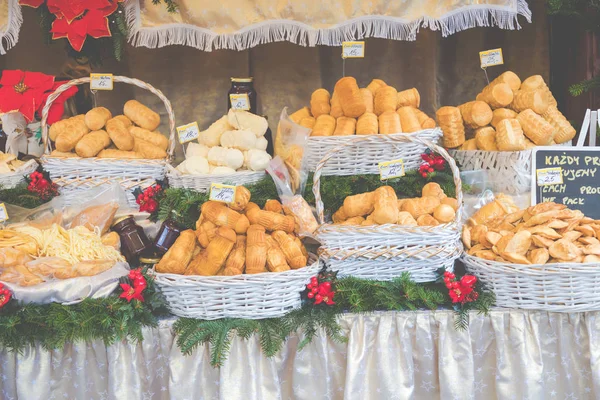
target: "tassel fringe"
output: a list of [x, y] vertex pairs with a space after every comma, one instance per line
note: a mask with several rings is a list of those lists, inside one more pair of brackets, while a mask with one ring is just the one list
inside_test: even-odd
[[8, 21], [5, 30], [0, 33], [0, 55], [5, 55], [6, 51], [13, 47], [18, 41], [19, 33], [23, 20], [21, 11], [21, 7], [18, 3], [18, 0], [8, 0]]
[[516, 11], [509, 11], [505, 7], [485, 6], [468, 6], [452, 12], [439, 19], [426, 17], [413, 21], [385, 16], [367, 16], [354, 19], [327, 29], [315, 29], [305, 24], [289, 20], [275, 20], [263, 22], [243, 29], [233, 34], [219, 35], [207, 29], [185, 24], [172, 24], [157, 28], [141, 28], [139, 0], [128, 0], [126, 4], [126, 16], [130, 32], [129, 42], [133, 45], [151, 48], [158, 48], [170, 45], [184, 45], [207, 51], [218, 49], [244, 50], [265, 43], [288, 41], [299, 45], [312, 47], [319, 45], [340, 46], [343, 41], [352, 41], [371, 37], [397, 40], [414, 41], [420, 27], [441, 31], [443, 37], [471, 28], [496, 26], [502, 29], [510, 30], [521, 29], [517, 15], [522, 15], [530, 23], [532, 15], [526, 0], [514, 0]]

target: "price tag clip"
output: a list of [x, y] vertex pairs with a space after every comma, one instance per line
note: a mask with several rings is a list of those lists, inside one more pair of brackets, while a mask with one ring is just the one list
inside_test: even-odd
[[236, 186], [228, 185], [217, 183], [211, 183], [210, 193], [209, 200], [222, 202], [230, 204], [235, 201], [236, 190]]
[[563, 180], [562, 167], [556, 167], [552, 168], [539, 169], [537, 171], [536, 169], [537, 183], [538, 186], [547, 186], [551, 185], [564, 184]]
[[198, 124], [196, 121], [189, 124], [177, 127], [177, 130], [179, 141], [182, 144], [198, 139], [200, 131], [199, 130]]
[[380, 180], [384, 181], [385, 180], [400, 177], [405, 175], [404, 164], [402, 159], [396, 159], [398, 160], [393, 160], [379, 163]]
[[500, 65], [504, 64], [502, 51], [501, 47], [496, 49], [493, 49], [479, 52], [480, 61], [480, 65], [484, 72], [489, 85], [489, 79], [486, 71], [488, 67], [493, 66]]
[[92, 91], [103, 90], [113, 90], [113, 74], [99, 73], [91, 73], [90, 76], [90, 88]]

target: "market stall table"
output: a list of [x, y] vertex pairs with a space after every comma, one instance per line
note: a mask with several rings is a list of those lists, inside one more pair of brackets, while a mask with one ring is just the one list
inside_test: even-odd
[[298, 337], [289, 338], [280, 353], [269, 359], [262, 355], [257, 335], [246, 341], [234, 337], [229, 357], [220, 369], [210, 367], [210, 349], [202, 347], [189, 356], [182, 355], [172, 331], [173, 319], [162, 320], [157, 328], [144, 330], [144, 341], [140, 343], [120, 342], [106, 347], [101, 341], [74, 343], [63, 349], [48, 352], [38, 347], [17, 354], [4, 349], [0, 352], [0, 372], [3, 399], [262, 399], [492, 399], [595, 399], [600, 392], [600, 319], [597, 312], [565, 314], [496, 309], [486, 316], [472, 313], [468, 330], [455, 330], [453, 311], [388, 312], [368, 314], [345, 314], [340, 321], [349, 343], [334, 343], [323, 334], [301, 351], [297, 351]]

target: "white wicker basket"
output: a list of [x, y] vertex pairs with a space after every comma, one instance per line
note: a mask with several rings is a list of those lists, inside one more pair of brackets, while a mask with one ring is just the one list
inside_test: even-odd
[[320, 180], [324, 165], [331, 159], [338, 157], [340, 148], [335, 148], [329, 151], [316, 167], [313, 189], [318, 215], [321, 225], [315, 234], [321, 243], [320, 255], [329, 265], [332, 270], [338, 271], [338, 276], [354, 276], [367, 279], [390, 280], [399, 276], [404, 272], [410, 272], [414, 280], [420, 282], [434, 281], [437, 277], [436, 270], [442, 267], [452, 271], [455, 260], [462, 254], [462, 245], [459, 238], [462, 207], [462, 195], [460, 175], [455, 163], [444, 149], [426, 140], [410, 135], [380, 135], [359, 137], [341, 146], [356, 146], [374, 140], [384, 141], [390, 149], [399, 148], [395, 154], [389, 150], [389, 159], [401, 158], [404, 153], [403, 147], [405, 143], [417, 143], [423, 148], [430, 148], [444, 157], [452, 171], [456, 188], [456, 195], [459, 205], [455, 221], [450, 223], [436, 226], [404, 226], [392, 224], [373, 226], [336, 225], [325, 222], [324, 207], [320, 192]]
[[408, 134], [401, 133], [388, 135], [368, 135], [373, 139], [362, 143], [360, 147], [356, 146], [345, 146], [340, 149], [340, 145], [351, 143], [357, 138], [364, 137], [354, 135], [348, 136], [310, 137], [305, 152], [305, 163], [309, 171], [315, 171], [319, 163], [329, 151], [335, 148], [339, 149], [335, 159], [331, 159], [329, 163], [323, 167], [323, 176], [337, 175], [378, 174], [378, 162], [382, 160], [390, 160], [402, 158], [406, 169], [418, 168], [422, 162], [421, 155], [426, 150], [426, 146], [417, 142], [405, 143], [400, 150], [391, 146], [385, 138], [407, 136], [419, 138], [435, 143], [442, 137], [442, 131], [438, 128], [419, 131]]
[[556, 312], [583, 312], [600, 310], [600, 265], [596, 263], [563, 263], [539, 265], [529, 265], [509, 264], [486, 260], [465, 254], [462, 259], [467, 270], [478, 277], [482, 283], [486, 284], [488, 289], [494, 292], [496, 296], [496, 306], [508, 308], [515, 308]]
[[23, 165], [19, 169], [19, 171], [8, 173], [0, 174], [0, 187], [4, 189], [10, 189], [15, 187], [21, 183], [25, 181], [25, 177], [29, 175], [35, 171], [38, 167], [38, 163], [34, 160], [29, 160]]
[[245, 274], [234, 276], [190, 276], [173, 274], [155, 273], [155, 282], [165, 296], [171, 312], [180, 317], [186, 317], [210, 320], [224, 318], [234, 318], [257, 319], [280, 317], [301, 306], [301, 298], [300, 294], [313, 276], [317, 275], [320, 268], [315, 256], [310, 255], [309, 266], [299, 269], [276, 273], [269, 272], [256, 274]]
[[263, 171], [240, 171], [233, 174], [226, 174], [192, 175], [182, 174], [170, 165], [167, 165], [167, 176], [170, 186], [176, 188], [184, 188], [193, 189], [199, 192], [208, 192], [212, 183], [223, 183], [239, 185], [244, 185], [256, 183], [268, 175]]
[[138, 187], [142, 189], [152, 185], [159, 179], [164, 179], [166, 166], [172, 157], [175, 146], [175, 119], [171, 104], [161, 91], [146, 83], [136, 79], [120, 76], [113, 76], [114, 82], [120, 82], [130, 84], [148, 90], [160, 98], [164, 103], [169, 119], [169, 127], [170, 131], [169, 146], [167, 150], [168, 158], [163, 160], [132, 159], [68, 158], [50, 156], [51, 144], [48, 135], [48, 127], [46, 122], [50, 106], [58, 96], [72, 86], [85, 84], [90, 82], [90, 78], [81, 78], [69, 81], [57, 88], [55, 92], [50, 95], [42, 111], [42, 136], [46, 153], [41, 159], [44, 169], [49, 172], [51, 179], [59, 186], [61, 194], [66, 196], [68, 201], [76, 199], [80, 192], [94, 187], [111, 184], [117, 182], [126, 190], [130, 204], [136, 208], [135, 198], [132, 193], [134, 189]]
[[490, 189], [497, 193], [517, 194], [531, 191], [531, 164], [532, 151], [528, 150], [511, 152], [471, 150], [450, 150], [449, 153], [461, 167], [461, 171], [486, 170]]

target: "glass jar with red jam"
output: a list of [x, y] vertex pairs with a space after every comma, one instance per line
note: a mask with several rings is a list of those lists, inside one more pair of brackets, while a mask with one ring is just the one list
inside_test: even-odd
[[118, 233], [121, 241], [121, 252], [129, 263], [137, 264], [138, 258], [140, 255], [150, 249], [151, 244], [142, 227], [139, 226], [135, 221], [133, 215], [128, 215], [116, 219], [113, 223], [112, 230]]

